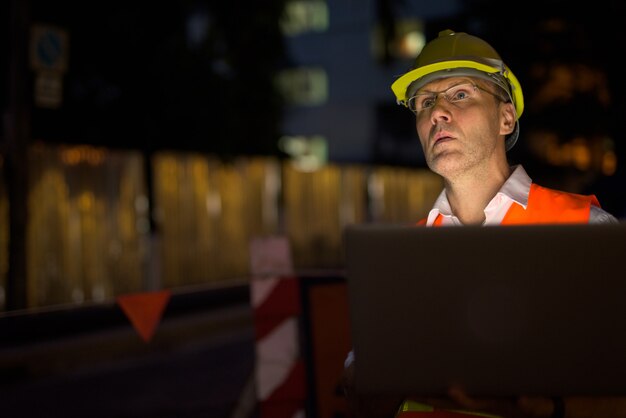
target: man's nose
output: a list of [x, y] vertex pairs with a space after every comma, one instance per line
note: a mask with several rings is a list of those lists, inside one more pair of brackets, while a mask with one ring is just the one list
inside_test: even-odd
[[435, 93], [433, 99], [433, 108], [436, 107], [442, 103], [447, 106], [450, 102], [447, 95], [445, 91], [443, 92]]
[[444, 92], [440, 92], [435, 95], [433, 99], [434, 103], [430, 110], [431, 110], [431, 117], [433, 120], [444, 117], [444, 118], [448, 119], [450, 114], [449, 107], [450, 103], [446, 96]]

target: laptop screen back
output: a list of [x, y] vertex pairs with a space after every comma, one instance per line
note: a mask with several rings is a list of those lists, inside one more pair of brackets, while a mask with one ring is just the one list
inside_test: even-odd
[[626, 388], [626, 225], [558, 225], [463, 227], [432, 228], [394, 225], [363, 224], [348, 227], [344, 232], [353, 347], [356, 361], [355, 384], [358, 393], [441, 395], [453, 384], [461, 385], [471, 395], [513, 396], [518, 395], [625, 395]]

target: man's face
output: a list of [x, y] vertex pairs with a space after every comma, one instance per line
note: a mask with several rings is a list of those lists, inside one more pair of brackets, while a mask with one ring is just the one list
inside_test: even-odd
[[[466, 173], [470, 174], [473, 169], [490, 169], [507, 160], [503, 136], [514, 130], [515, 116], [513, 105], [497, 99], [494, 95], [497, 91], [495, 84], [475, 78], [462, 76], [434, 80], [418, 90], [417, 94], [428, 93], [436, 93], [428, 96], [428, 100], [419, 102], [422, 106], [416, 116], [416, 127], [427, 163], [431, 170], [447, 179], [453, 179]], [[449, 101], [443, 94], [435, 94], [452, 88], [453, 94], [448, 94]], [[457, 94], [454, 86], [463, 85], [470, 89], [463, 89]]]

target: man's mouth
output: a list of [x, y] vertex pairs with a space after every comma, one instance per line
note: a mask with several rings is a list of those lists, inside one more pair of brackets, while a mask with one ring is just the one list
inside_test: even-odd
[[434, 135], [433, 140], [433, 145], [436, 145], [443, 142], [446, 142], [453, 139], [453, 138], [449, 133], [443, 132], [439, 132]]

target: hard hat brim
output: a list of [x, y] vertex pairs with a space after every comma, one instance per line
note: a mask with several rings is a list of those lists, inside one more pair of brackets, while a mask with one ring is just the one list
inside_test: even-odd
[[398, 103], [407, 106], [407, 102], [409, 98], [407, 94], [410, 85], [416, 81], [428, 75], [437, 73], [437, 77], [430, 78], [429, 81], [433, 81], [434, 79], [452, 77], [457, 75], [454, 69], [472, 69], [491, 74], [496, 73], [502, 74], [509, 82], [511, 89], [510, 94], [516, 110], [517, 118], [521, 117], [524, 107], [524, 102], [520, 83], [511, 71], [506, 66], [499, 68], [484, 64], [471, 60], [454, 60], [434, 63], [410, 71], [400, 77], [393, 83], [391, 87], [396, 97]]

